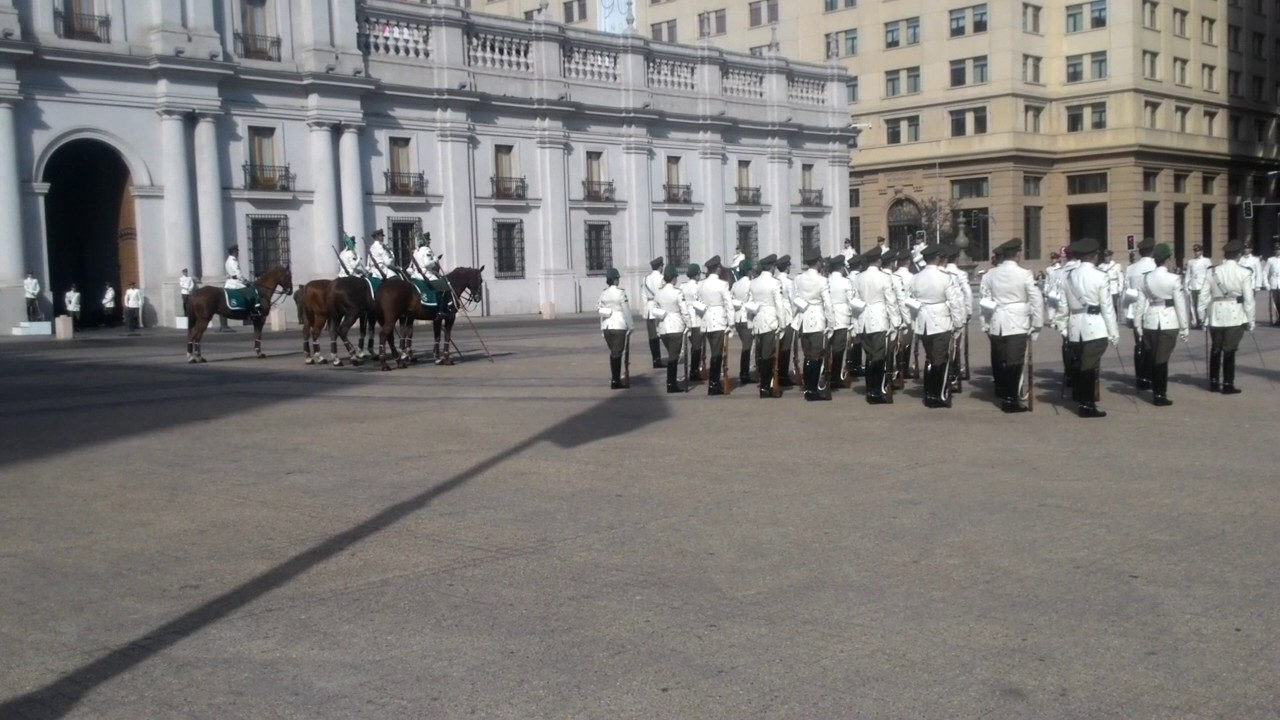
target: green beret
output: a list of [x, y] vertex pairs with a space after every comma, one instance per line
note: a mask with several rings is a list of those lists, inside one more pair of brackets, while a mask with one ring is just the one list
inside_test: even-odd
[[1173, 255], [1173, 248], [1167, 243], [1161, 243], [1155, 246], [1153, 255], [1156, 262], [1161, 263], [1165, 261]]
[[754, 266], [750, 259], [746, 259], [741, 262], [738, 267], [738, 271], [740, 275], [745, 275], [749, 273], [753, 270]]
[[664, 280], [669, 281], [674, 281], [680, 275], [679, 269], [673, 265], [667, 265], [663, 271]]
[[620, 280], [621, 276], [619, 271], [615, 268], [612, 267], [607, 270], [606, 275], [606, 281], [615, 281]]
[[688, 278], [693, 278], [702, 273], [700, 266], [696, 263], [690, 263], [686, 274]]

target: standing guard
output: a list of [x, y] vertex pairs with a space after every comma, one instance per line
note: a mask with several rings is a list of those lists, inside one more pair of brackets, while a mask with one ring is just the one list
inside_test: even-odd
[[686, 272], [687, 280], [681, 287], [688, 310], [689, 346], [690, 347], [688, 382], [703, 381], [702, 373], [703, 351], [704, 347], [703, 318], [706, 308], [699, 298], [699, 290], [702, 273], [700, 266], [691, 262]]
[[855, 306], [866, 362], [866, 399], [869, 404], [881, 404], [892, 402], [889, 390], [886, 360], [888, 344], [896, 338], [901, 312], [900, 301], [892, 274], [881, 266], [881, 247], [877, 246], [863, 255], [864, 269], [859, 275], [855, 285], [856, 296], [865, 306]]
[[1180, 276], [1170, 271], [1173, 252], [1170, 245], [1162, 243], [1156, 246], [1152, 257], [1157, 269], [1144, 276], [1135, 304], [1135, 326], [1149, 364], [1149, 376], [1153, 392], [1153, 404], [1157, 406], [1173, 405], [1167, 396], [1169, 358], [1179, 339], [1186, 340], [1189, 334], [1186, 305]]
[[779, 282], [785, 306], [784, 310], [780, 318], [782, 338], [780, 343], [779, 372], [779, 382], [782, 387], [794, 387], [794, 382], [791, 376], [791, 363], [796, 335], [793, 323], [795, 316], [793, 301], [794, 297], [794, 282], [790, 276], [791, 259], [789, 255], [783, 255], [777, 259], [775, 270], [776, 277]]
[[1064, 370], [1062, 383], [1064, 387], [1071, 387], [1075, 374], [1074, 357], [1069, 348], [1066, 322], [1068, 315], [1060, 312], [1065, 306], [1064, 281], [1068, 273], [1079, 265], [1078, 261], [1067, 257], [1067, 247], [1062, 247], [1058, 252], [1053, 254], [1054, 264], [1047, 270], [1043, 292], [1048, 310], [1046, 316], [1046, 324], [1050, 324], [1062, 337], [1060, 352]]
[[653, 368], [657, 369], [665, 366], [661, 358], [660, 347], [659, 319], [651, 316], [650, 311], [657, 293], [662, 287], [665, 282], [663, 273], [664, 261], [661, 256], [650, 260], [651, 271], [643, 280], [641, 288], [649, 347], [652, 358]]
[[826, 365], [829, 373], [836, 381], [827, 383], [829, 388], [841, 386], [849, 372], [850, 327], [853, 319], [852, 308], [856, 296], [853, 284], [848, 277], [848, 264], [845, 256], [837, 255], [829, 260], [827, 284], [831, 305], [828, 321], [831, 332], [830, 346]]
[[760, 260], [760, 271], [750, 285], [750, 299], [745, 306], [752, 321], [752, 328], [756, 343], [756, 358], [760, 381], [758, 394], [762, 398], [773, 398], [772, 385], [776, 364], [780, 359], [779, 354], [780, 332], [788, 305], [782, 294], [781, 284], [773, 272], [777, 256], [771, 254]]
[[735, 310], [734, 322], [738, 337], [741, 344], [740, 359], [739, 388], [751, 384], [750, 370], [753, 335], [750, 316], [746, 307], [750, 299], [750, 286], [755, 276], [751, 260], [745, 259], [736, 267], [738, 278], [732, 286], [733, 303]]
[[683, 291], [675, 284], [680, 272], [675, 266], [667, 266], [662, 273], [663, 283], [657, 290], [653, 299], [648, 301], [646, 317], [651, 318], [660, 337], [667, 350], [667, 393], [682, 393], [686, 390], [678, 381], [678, 365], [681, 357], [683, 341], [687, 327], [686, 320], [689, 314]]
[[628, 387], [621, 378], [623, 356], [633, 324], [631, 308], [627, 294], [619, 285], [621, 275], [616, 268], [609, 268], [606, 273], [606, 288], [602, 292], [598, 301], [598, 312], [601, 318], [601, 329], [610, 354], [611, 389], [622, 389]]
[[1103, 261], [1097, 268], [1108, 276], [1108, 293], [1112, 299], [1113, 305], [1118, 316], [1121, 310], [1120, 299], [1124, 281], [1124, 273], [1119, 263], [1113, 259], [1114, 252], [1108, 248], [1103, 251]]
[[1000, 399], [1002, 411], [1008, 413], [1026, 412], [1029, 408], [1019, 398], [1019, 385], [1026, 357], [1027, 343], [1035, 341], [1043, 321], [1043, 297], [1032, 272], [1018, 264], [1018, 257], [1022, 250], [1022, 239], [1014, 238], [995, 249], [1001, 263], [984, 275], [980, 289], [981, 323], [990, 340], [993, 363], [992, 369], [996, 396]]
[[1185, 270], [1186, 279], [1185, 286], [1190, 296], [1188, 311], [1193, 318], [1190, 323], [1197, 330], [1203, 328], [1204, 319], [1199, 310], [1199, 298], [1206, 285], [1208, 271], [1212, 267], [1212, 263], [1203, 253], [1202, 245], [1197, 244], [1193, 246], [1194, 258], [1186, 263]]
[[1222, 262], [1210, 270], [1206, 292], [1202, 293], [1199, 302], [1199, 313], [1205, 319], [1210, 341], [1210, 391], [1225, 394], [1237, 394], [1241, 392], [1235, 385], [1235, 356], [1245, 330], [1254, 331], [1256, 309], [1252, 274], [1238, 262], [1245, 245], [1241, 240], [1232, 240], [1223, 247], [1224, 258]]
[[1136, 246], [1140, 258], [1126, 269], [1125, 276], [1124, 304], [1127, 324], [1133, 331], [1135, 345], [1133, 358], [1134, 362], [1136, 387], [1140, 391], [1150, 389], [1150, 382], [1146, 355], [1140, 339], [1134, 314], [1134, 306], [1145, 275], [1155, 269], [1155, 263], [1152, 257], [1156, 242], [1151, 238], [1146, 238]]
[[803, 372], [804, 396], [807, 401], [831, 400], [829, 385], [821, 387], [824, 362], [827, 355], [828, 319], [832, 306], [827, 279], [822, 275], [820, 268], [824, 261], [822, 254], [814, 247], [802, 258], [807, 269], [795, 280], [795, 295], [793, 303], [799, 313], [795, 323], [800, 333], [800, 342], [804, 357]]
[[183, 268], [178, 282], [182, 303], [182, 316], [187, 318], [190, 314], [190, 296], [195, 287], [195, 280], [189, 273], [189, 268]]
[[1117, 345], [1119, 337], [1114, 310], [1108, 292], [1106, 275], [1095, 267], [1100, 249], [1096, 240], [1085, 238], [1068, 247], [1068, 254], [1080, 263], [1067, 272], [1062, 284], [1066, 303], [1059, 309], [1060, 326], [1065, 328], [1074, 374], [1072, 381], [1073, 399], [1079, 404], [1078, 415], [1083, 418], [1103, 418], [1107, 414], [1097, 407], [1095, 395], [1101, 358], [1109, 344]]
[[947, 375], [950, 357], [955, 348], [954, 335], [964, 324], [963, 295], [953, 276], [943, 268], [946, 261], [944, 249], [941, 245], [929, 245], [922, 249], [921, 256], [927, 266], [912, 278], [909, 294], [918, 305], [915, 321], [915, 334], [921, 338], [925, 350], [926, 362], [924, 382], [924, 405], [929, 408], [948, 408], [952, 405], [947, 386]]
[[710, 354], [709, 371], [707, 381], [708, 395], [724, 395], [724, 389], [722, 385], [724, 354], [733, 323], [733, 306], [734, 300], [731, 286], [719, 276], [718, 272], [721, 266], [720, 256], [716, 255], [705, 262], [707, 276], [699, 285], [697, 293], [699, 302], [704, 309], [702, 317], [702, 332], [706, 338]]
[[343, 249], [339, 254], [339, 258], [340, 262], [338, 272], [338, 277], [360, 277], [364, 275], [365, 271], [361, 264], [359, 257], [356, 251], [356, 241], [354, 237], [349, 235], [344, 235]]

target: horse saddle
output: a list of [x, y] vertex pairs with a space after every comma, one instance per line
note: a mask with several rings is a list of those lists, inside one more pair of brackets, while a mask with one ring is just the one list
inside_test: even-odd
[[381, 278], [373, 277], [375, 276], [365, 275], [364, 279], [371, 292], [370, 297], [377, 297], [377, 293], [383, 281]]
[[447, 281], [442, 279], [428, 280], [415, 278], [411, 281], [419, 293], [423, 304], [428, 306], [442, 308], [452, 308], [452, 294]]
[[236, 289], [224, 288], [224, 295], [228, 309], [234, 312], [247, 312], [254, 307], [256, 294], [250, 288]]

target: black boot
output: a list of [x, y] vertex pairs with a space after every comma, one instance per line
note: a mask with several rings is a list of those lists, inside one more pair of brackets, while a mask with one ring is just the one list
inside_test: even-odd
[[795, 383], [790, 374], [791, 362], [791, 351], [782, 351], [778, 357], [778, 368], [780, 383], [781, 387], [794, 387]]
[[686, 391], [680, 384], [678, 380], [678, 360], [669, 360], [666, 365], [667, 371], [667, 393], [682, 393]]
[[924, 394], [923, 401], [924, 406], [928, 408], [935, 408], [941, 406], [941, 399], [937, 391], [938, 387], [937, 381], [937, 369], [932, 363], [926, 362], [923, 371], [923, 390]]
[[1064, 383], [1065, 387], [1072, 388], [1075, 380], [1075, 371], [1073, 367], [1072, 359], [1066, 342], [1063, 342], [1061, 354], [1064, 371]]
[[1143, 352], [1142, 341], [1136, 341], [1133, 353], [1136, 387], [1140, 391], [1151, 389], [1151, 384], [1148, 369], [1145, 362], [1145, 353]]
[[1225, 395], [1238, 394], [1243, 392], [1234, 385], [1235, 371], [1235, 359], [1236, 353], [1223, 351], [1222, 372], [1223, 383], [1221, 389], [1221, 393]]
[[710, 374], [707, 381], [708, 395], [716, 396], [724, 394], [721, 382], [722, 359], [720, 356], [716, 356], [711, 359], [710, 366]]
[[740, 361], [740, 365], [739, 386], [745, 386], [751, 384], [750, 371], [750, 350], [741, 352]]
[[1077, 372], [1075, 379], [1079, 406], [1078, 415], [1083, 418], [1097, 418], [1106, 417], [1106, 413], [1097, 407], [1092, 395], [1094, 384], [1096, 380], [1097, 370]]
[[1153, 405], [1163, 407], [1174, 404], [1167, 398], [1168, 371], [1168, 365], [1166, 364], [1151, 367], [1151, 377], [1153, 392]]
[[1209, 364], [1210, 383], [1209, 392], [1220, 392], [1221, 387], [1219, 381], [1222, 359], [1222, 353], [1220, 352], [1211, 350]]
[[658, 369], [663, 367], [664, 365], [661, 359], [660, 344], [661, 340], [657, 338], [649, 339], [649, 346], [651, 353], [653, 365], [653, 368]]
[[622, 358], [618, 357], [610, 357], [611, 379], [611, 389], [621, 389], [623, 386], [621, 379], [621, 372]]
[[762, 358], [758, 358], [759, 384], [759, 394], [761, 398], [772, 398], [772, 389], [771, 385], [772, 375], [772, 364], [769, 360]]
[[856, 378], [864, 378], [866, 375], [866, 369], [863, 363], [863, 352], [861, 342], [851, 348], [849, 354], [849, 361], [852, 376]]
[[703, 381], [701, 370], [702, 352], [700, 348], [691, 349], [690, 355], [689, 374], [688, 380], [691, 382]]
[[1028, 411], [1027, 407], [1019, 397], [1018, 385], [1023, 371], [1023, 364], [1003, 367], [1005, 395], [1003, 395], [1002, 410], [1008, 413], [1019, 413]]
[[885, 394], [884, 382], [885, 378], [885, 360], [867, 363], [865, 375], [866, 381], [867, 402], [871, 404], [885, 404], [889, 402]]

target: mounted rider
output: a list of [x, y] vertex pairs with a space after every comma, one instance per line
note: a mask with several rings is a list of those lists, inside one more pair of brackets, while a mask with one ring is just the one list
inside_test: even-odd
[[339, 254], [340, 265], [337, 277], [363, 277], [367, 272], [362, 265], [356, 250], [356, 239], [349, 235], [344, 235], [343, 249]]
[[420, 233], [417, 242], [417, 246], [413, 253], [413, 265], [410, 270], [410, 277], [414, 280], [423, 283], [434, 291], [437, 296], [437, 303], [440, 308], [444, 309], [453, 307], [453, 293], [440, 265], [443, 255], [436, 256], [430, 245], [431, 240], [430, 233]]
[[385, 242], [385, 234], [383, 230], [379, 229], [373, 232], [373, 241], [369, 249], [369, 263], [375, 273], [383, 279], [403, 274], [403, 270], [396, 266], [393, 253], [387, 246]]
[[263, 311], [261, 300], [256, 284], [246, 281], [242, 274], [238, 257], [239, 250], [237, 246], [228, 247], [228, 256], [224, 265], [226, 277], [223, 287], [227, 290], [239, 290], [246, 299], [249, 305], [249, 316], [254, 317], [261, 315]]

